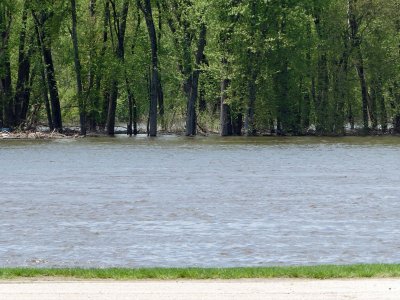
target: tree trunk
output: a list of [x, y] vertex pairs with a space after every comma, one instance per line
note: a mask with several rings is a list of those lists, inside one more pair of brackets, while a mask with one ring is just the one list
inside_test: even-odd
[[[50, 101], [49, 100], [47, 79], [46, 76], [46, 69], [44, 65], [43, 58], [42, 54], [41, 57], [39, 64], [40, 80], [40, 84], [43, 101], [45, 105], [47, 119], [48, 121], [48, 126], [51, 132], [54, 130], [52, 116]], [[36, 41], [37, 41], [38, 48], [41, 49], [42, 48], [42, 44], [40, 38], [40, 33], [39, 28], [37, 24], [35, 24]]]
[[129, 122], [127, 128], [127, 133], [130, 137], [134, 134], [135, 135], [137, 135], [137, 132], [134, 133], [134, 124], [133, 124], [135, 120], [134, 113], [134, 107], [136, 107], [136, 102], [132, 91], [129, 85], [129, 81], [127, 76], [125, 73], [126, 82], [128, 97], [128, 104], [129, 118]]
[[232, 123], [231, 110], [229, 105], [225, 103], [223, 103], [221, 107], [221, 136], [232, 136], [233, 134], [233, 128]]
[[386, 106], [385, 101], [385, 97], [383, 93], [382, 86], [382, 81], [379, 75], [378, 77], [373, 80], [372, 83], [371, 93], [371, 97], [373, 97], [375, 102], [379, 108], [379, 122], [381, 126], [382, 133], [386, 133], [388, 129], [388, 119]]
[[11, 14], [4, 5], [0, 4], [0, 39], [1, 37], [0, 46], [0, 98], [2, 110], [1, 123], [2, 127], [11, 127], [14, 122], [13, 102], [12, 95], [12, 82], [11, 69], [9, 47], [9, 43], [11, 24]]
[[200, 70], [206, 44], [206, 39], [207, 29], [206, 25], [202, 22], [199, 38], [197, 50], [195, 66], [195, 70], [193, 71], [190, 90], [190, 95], [188, 103], [187, 117], [186, 124], [186, 136], [192, 136], [196, 135], [197, 120], [196, 113], [196, 104], [198, 96], [198, 86], [200, 74], [201, 70]]
[[60, 103], [59, 96], [52, 55], [51, 46], [51, 39], [46, 34], [46, 28], [45, 24], [47, 17], [44, 12], [40, 12], [40, 20], [35, 13], [33, 14], [35, 19], [40, 42], [44, 65], [46, 70], [46, 76], [50, 98], [52, 117], [54, 131], [62, 132], [62, 120]]
[[88, 73], [88, 90], [85, 99], [87, 101], [86, 106], [86, 115], [87, 123], [90, 131], [95, 131], [98, 123], [97, 112], [99, 104], [99, 95], [100, 97], [99, 88], [95, 85], [95, 81], [96, 73], [95, 75], [96, 51], [96, 10], [97, 0], [90, 0], [89, 8], [90, 20], [89, 24], [90, 28], [89, 34], [90, 46], [89, 52]]
[[220, 135], [223, 136], [231, 136], [232, 134], [232, 124], [230, 114], [230, 109], [229, 104], [225, 103], [227, 98], [227, 91], [230, 82], [229, 79], [225, 79], [221, 81], [221, 103], [220, 124]]
[[258, 76], [256, 72], [253, 68], [250, 73], [251, 75], [249, 79], [248, 86], [248, 101], [246, 118], [245, 123], [245, 134], [248, 136], [252, 136], [256, 135], [255, 120], [255, 105], [257, 94], [257, 90], [256, 81]]
[[151, 0], [144, 0], [143, 4], [141, 0], [138, 0], [137, 2], [145, 17], [146, 23], [147, 28], [151, 46], [151, 94], [149, 118], [149, 136], [153, 137], [157, 136], [157, 106], [159, 94], [159, 90], [160, 84], [159, 85], [158, 66], [158, 51], [157, 38], [152, 11]]
[[[256, 81], [258, 77], [257, 66], [258, 55], [249, 49], [247, 54], [248, 58], [248, 97], [247, 110], [245, 122], [245, 134], [248, 136], [253, 136], [256, 134], [255, 121], [255, 104], [257, 96], [257, 88]], [[251, 4], [251, 11], [252, 17], [250, 22], [251, 28], [250, 32], [251, 36], [254, 36], [257, 30], [257, 19], [256, 21], [257, 13], [257, 5], [255, 0]]]
[[73, 44], [74, 52], [74, 60], [76, 76], [77, 88], [77, 94], [79, 110], [80, 120], [80, 131], [81, 135], [86, 136], [86, 111], [85, 102], [83, 98], [83, 88], [81, 70], [81, 64], [79, 54], [79, 48], [77, 30], [77, 23], [76, 4], [76, 0], [71, 0], [71, 6], [72, 28], [72, 32], [71, 32]]
[[347, 31], [344, 40], [344, 50], [339, 60], [336, 64], [336, 69], [333, 75], [334, 81], [334, 94], [336, 105], [335, 109], [334, 128], [334, 133], [340, 135], [345, 135], [345, 104], [349, 97], [348, 78], [349, 49]]
[[110, 18], [110, 4], [109, 0], [106, 0], [104, 5], [103, 26], [103, 32], [102, 47], [100, 53], [100, 58], [99, 56], [100, 64], [99, 71], [97, 71], [96, 78], [96, 87], [95, 98], [100, 98], [101, 96], [102, 101], [97, 101], [97, 106], [96, 104], [95, 109], [99, 111], [97, 123], [100, 128], [105, 129], [107, 121], [108, 106], [109, 98], [109, 91], [105, 89], [101, 92], [101, 85], [104, 74], [103, 73], [105, 68], [104, 61], [104, 57], [106, 53], [108, 38], [108, 25]]
[[389, 92], [392, 99], [391, 104], [392, 110], [394, 111], [393, 122], [393, 132], [396, 134], [400, 134], [400, 97], [399, 86], [397, 82], [394, 82], [392, 86], [389, 88]]
[[41, 83], [42, 91], [42, 95], [46, 110], [46, 114], [50, 131], [52, 131], [54, 130], [52, 118], [51, 108], [49, 100], [48, 92], [48, 88], [46, 82], [45, 68], [41, 61], [40, 66]]
[[362, 104], [363, 126], [364, 133], [367, 134], [369, 130], [368, 99], [369, 98], [364, 66], [364, 62], [361, 47], [361, 38], [359, 34], [359, 25], [355, 11], [355, 7], [357, 0], [348, 0], [348, 21], [350, 29], [350, 38], [352, 42], [352, 47], [356, 50], [355, 65], [359, 79], [361, 88]]
[[[118, 41], [115, 55], [117, 59], [122, 64], [124, 63], [125, 49], [125, 39], [126, 25], [130, 0], [124, 0], [122, 11], [120, 14], [117, 14], [114, 6], [113, 12], [114, 10], [114, 26], [116, 29], [116, 34]], [[115, 73], [112, 80], [111, 92], [109, 98], [107, 120], [107, 131], [108, 135], [114, 135], [115, 131], [115, 123], [116, 113], [118, 94], [118, 86], [119, 82]]]
[[22, 17], [22, 28], [20, 32], [19, 47], [18, 70], [18, 76], [16, 86], [16, 90], [14, 103], [15, 119], [15, 125], [20, 126], [22, 122], [25, 122], [29, 105], [30, 95], [30, 59], [31, 51], [26, 51], [26, 33], [27, 17], [28, 13], [26, 8], [26, 4], [25, 2]]
[[363, 124], [363, 129], [365, 134], [367, 134], [369, 130], [369, 116], [368, 112], [369, 108], [368, 101], [369, 96], [368, 93], [368, 89], [367, 85], [366, 80], [364, 65], [362, 53], [360, 47], [358, 47], [357, 52], [356, 64], [357, 74], [358, 74], [361, 88], [362, 102]]
[[[162, 124], [162, 126], [165, 130], [165, 122], [164, 117], [165, 111], [164, 100], [164, 96], [162, 84], [161, 71], [159, 67], [158, 70], [158, 98], [159, 114], [161, 118]], [[158, 33], [157, 40], [158, 44], [158, 48], [159, 50], [161, 46], [162, 30], [162, 21], [161, 4], [159, 0], [157, 0], [156, 3], [157, 8], [158, 12]]]

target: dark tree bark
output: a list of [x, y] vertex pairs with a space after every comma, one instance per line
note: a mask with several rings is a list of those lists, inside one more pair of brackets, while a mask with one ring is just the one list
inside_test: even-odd
[[[137, 105], [136, 101], [126, 70], [125, 71], [125, 79], [128, 98], [129, 121], [127, 128], [127, 134], [130, 136], [135, 135], [135, 137], [138, 133], [138, 128], [137, 124], [138, 120], [137, 115]], [[137, 40], [140, 30], [141, 19], [139, 10], [138, 9], [137, 18], [137, 22], [133, 40], [131, 49], [132, 55], [135, 51], [135, 49]]]
[[[85, 100], [87, 101], [86, 106], [86, 121], [90, 131], [95, 131], [98, 123], [97, 111], [99, 108], [99, 98], [100, 94], [99, 91], [100, 85], [97, 90], [97, 84], [95, 87], [96, 70], [95, 66], [96, 54], [95, 31], [96, 23], [96, 16], [97, 0], [90, 0], [89, 7], [89, 11], [90, 19], [89, 26], [91, 26], [90, 37], [89, 61], [88, 64], [88, 87], [87, 94]], [[97, 77], [101, 77], [99, 73]]]
[[109, 93], [108, 89], [104, 89], [101, 93], [101, 84], [104, 76], [103, 72], [105, 67], [103, 60], [106, 53], [107, 47], [107, 43], [109, 39], [108, 25], [110, 21], [110, 4], [109, 0], [106, 0], [104, 5], [103, 26], [103, 32], [102, 47], [100, 53], [99, 62], [100, 60], [100, 65], [99, 69], [96, 73], [95, 95], [95, 99], [103, 98], [100, 104], [100, 101], [96, 100], [95, 109], [99, 111], [98, 118], [97, 122], [100, 128], [104, 129], [106, 127], [107, 119], [108, 107], [109, 97], [110, 93]]
[[40, 41], [43, 60], [46, 72], [46, 76], [50, 98], [51, 107], [52, 115], [53, 129], [59, 132], [62, 132], [62, 122], [61, 109], [58, 90], [53, 60], [51, 48], [51, 40], [50, 36], [47, 36], [46, 28], [45, 24], [48, 19], [47, 13], [41, 11], [38, 16], [34, 11], [33, 14], [37, 28], [37, 32], [39, 35], [39, 41]]
[[250, 75], [248, 83], [248, 101], [246, 117], [245, 124], [245, 134], [248, 136], [252, 136], [256, 135], [255, 120], [255, 106], [257, 95], [257, 90], [256, 81], [258, 76], [257, 71], [253, 69], [250, 71]]
[[41, 62], [40, 64], [40, 71], [41, 79], [42, 85], [41, 83], [42, 90], [42, 94], [43, 100], [45, 105], [46, 113], [48, 124], [50, 131], [53, 131], [54, 129], [52, 118], [51, 108], [48, 93], [48, 88], [46, 82], [46, 80], [45, 69]]
[[77, 86], [77, 95], [79, 108], [80, 122], [80, 132], [82, 136], [86, 135], [86, 107], [85, 102], [83, 98], [83, 88], [81, 70], [81, 64], [80, 59], [78, 39], [77, 30], [77, 23], [76, 4], [76, 0], [71, 0], [71, 9], [72, 25], [72, 29], [71, 33], [74, 51], [74, 60]]
[[[51, 106], [50, 104], [48, 92], [48, 87], [46, 75], [46, 69], [43, 62], [43, 58], [41, 55], [41, 58], [39, 62], [40, 84], [41, 89], [42, 99], [45, 105], [47, 120], [48, 120], [48, 124], [50, 131], [54, 130], [52, 118]], [[41, 50], [42, 46], [40, 39], [40, 34], [38, 26], [35, 25], [35, 30], [37, 43], [39, 50], [40, 48]]]
[[11, 24], [12, 19], [11, 12], [7, 8], [4, 3], [0, 3], [0, 47], [0, 96], [2, 115], [1, 114], [2, 127], [11, 127], [14, 122], [13, 104], [12, 93], [12, 82], [11, 69], [9, 47], [9, 43]]
[[204, 52], [206, 45], [206, 41], [207, 27], [203, 22], [201, 25], [198, 43], [196, 58], [195, 65], [195, 69], [192, 74], [190, 90], [190, 96], [188, 100], [187, 114], [186, 125], [186, 136], [192, 136], [196, 135], [197, 120], [196, 111], [196, 104], [198, 96], [198, 90], [199, 80], [201, 69], [200, 71], [202, 60], [204, 56]]
[[[122, 63], [124, 62], [125, 50], [125, 39], [126, 25], [130, 0], [124, 0], [123, 5], [122, 11], [118, 14], [114, 2], [111, 2], [112, 9], [113, 13], [113, 20], [117, 41], [116, 51], [115, 54], [117, 59]], [[114, 135], [115, 131], [115, 125], [116, 111], [118, 95], [118, 85], [119, 83], [116, 75], [112, 80], [111, 86], [111, 90], [109, 98], [107, 120], [107, 131], [108, 135]]]
[[307, 79], [311, 84], [305, 88], [303, 87], [305, 91], [304, 98], [303, 96], [300, 110], [301, 118], [301, 122], [300, 127], [303, 134], [306, 133], [311, 124], [310, 117], [311, 108], [311, 104], [314, 100], [313, 96], [315, 93], [315, 87], [314, 81], [315, 83], [314, 73], [312, 69], [312, 48], [311, 50], [312, 44], [312, 31], [311, 24], [309, 21], [307, 24], [307, 41], [309, 45], [309, 48], [306, 55], [307, 70]]
[[27, 37], [27, 22], [28, 12], [26, 8], [26, 3], [25, 1], [22, 16], [22, 28], [20, 32], [19, 41], [18, 75], [16, 86], [15, 98], [14, 102], [15, 122], [15, 126], [19, 126], [26, 121], [30, 98], [30, 63], [31, 49], [27, 50], [26, 43]]
[[[256, 83], [258, 76], [258, 70], [257, 65], [258, 57], [258, 53], [248, 49], [247, 57], [248, 55], [248, 81], [247, 85], [248, 91], [248, 96], [247, 109], [245, 123], [245, 134], [248, 136], [252, 136], [256, 135], [255, 120], [255, 107], [257, 95], [257, 87]], [[257, 29], [257, 22], [256, 18], [257, 14], [257, 6], [256, 1], [252, 1], [250, 5], [251, 12], [252, 16], [250, 23], [250, 33], [253, 37]]]
[[144, 0], [144, 3], [140, 0], [137, 1], [138, 6], [142, 11], [144, 15], [145, 19], [151, 46], [151, 98], [150, 102], [149, 123], [149, 136], [153, 137], [157, 136], [157, 106], [159, 94], [159, 90], [160, 84], [159, 85], [158, 64], [158, 48], [156, 31], [153, 17], [151, 1], [149, 0]]
[[335, 112], [333, 133], [340, 135], [345, 135], [345, 103], [349, 96], [348, 79], [349, 71], [348, 69], [350, 52], [348, 38], [348, 32], [346, 31], [343, 38], [344, 42], [344, 50], [340, 58], [335, 65], [336, 68], [333, 77], [335, 105]]
[[[165, 113], [164, 98], [164, 94], [162, 84], [162, 80], [160, 67], [158, 67], [158, 98], [159, 114], [162, 119], [162, 123], [164, 123], [164, 122], [163, 118]], [[162, 23], [162, 13], [161, 15], [162, 10], [160, 0], [156, 0], [156, 4], [158, 12], [158, 34], [157, 39], [158, 45], [158, 49], [160, 49], [161, 45], [163, 21]]]
[[393, 110], [395, 113], [393, 117], [393, 132], [396, 134], [400, 134], [400, 114], [399, 110], [400, 102], [400, 87], [397, 82], [394, 82], [389, 89], [389, 91], [391, 98], [391, 106]]
[[230, 107], [226, 102], [225, 104], [227, 97], [227, 91], [230, 83], [230, 79], [225, 79], [221, 81], [221, 98], [220, 102], [221, 102], [220, 124], [220, 135], [223, 136], [231, 136], [232, 134], [232, 123], [230, 111]]
[[232, 118], [231, 114], [231, 110], [229, 105], [225, 103], [223, 103], [221, 107], [221, 130], [220, 135], [223, 136], [232, 136], [233, 134]]
[[[236, 26], [239, 19], [239, 15], [230, 15], [225, 14], [221, 15], [222, 21], [230, 24], [225, 28], [222, 31], [219, 38], [219, 44], [223, 53], [223, 57], [221, 61], [223, 73], [223, 77], [221, 81], [220, 102], [220, 136], [229, 136], [233, 134], [233, 127], [236, 135], [241, 135], [243, 124], [243, 115], [239, 114], [236, 119], [236, 122], [232, 120], [231, 109], [230, 105], [226, 103], [228, 96], [228, 90], [231, 84], [231, 80], [229, 79], [230, 67], [230, 62], [228, 58], [232, 52], [232, 37], [235, 31]], [[233, 8], [237, 6], [240, 1], [236, 0], [231, 0], [226, 3], [227, 7]], [[205, 111], [205, 100], [203, 106]], [[240, 128], [236, 127], [240, 126]]]
[[369, 119], [368, 108], [369, 110], [368, 100], [369, 98], [364, 65], [364, 60], [361, 48], [361, 39], [359, 31], [359, 23], [355, 11], [357, 0], [348, 0], [348, 21], [350, 29], [350, 38], [352, 42], [352, 46], [355, 51], [354, 63], [356, 68], [360, 83], [362, 100], [363, 129], [365, 134], [367, 134], [369, 130]]
[[328, 60], [328, 56], [327, 52], [325, 48], [324, 41], [326, 38], [326, 30], [321, 22], [320, 11], [317, 9], [315, 9], [314, 14], [314, 20], [316, 28], [317, 33], [319, 38], [318, 51], [318, 55], [317, 74], [315, 82], [316, 91], [315, 92], [315, 99], [316, 121], [316, 129], [318, 134], [326, 134], [331, 132], [332, 127], [329, 118], [329, 83]]
[[[381, 126], [382, 133], [386, 133], [388, 129], [388, 123], [386, 106], [385, 101], [385, 97], [382, 88], [382, 82], [379, 75], [372, 80], [371, 85], [371, 97], [376, 104], [378, 109], [379, 106], [379, 123]], [[376, 118], [376, 119], [378, 123], [378, 118]]]

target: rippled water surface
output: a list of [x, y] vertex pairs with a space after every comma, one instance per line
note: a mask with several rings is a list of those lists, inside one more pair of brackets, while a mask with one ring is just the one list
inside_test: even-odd
[[258, 266], [308, 264], [400, 262], [400, 138], [344, 138], [340, 139], [298, 138], [221, 139], [216, 137], [190, 139], [179, 137], [163, 137], [156, 139], [119, 137], [114, 139], [95, 139], [44, 141], [0, 141], [0, 266], [80, 266], [84, 267], [201, 266]]

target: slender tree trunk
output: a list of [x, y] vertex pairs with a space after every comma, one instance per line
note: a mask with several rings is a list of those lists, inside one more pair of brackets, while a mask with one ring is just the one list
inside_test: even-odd
[[250, 72], [250, 76], [248, 84], [248, 101], [246, 118], [245, 123], [245, 134], [248, 136], [252, 136], [256, 135], [255, 120], [255, 105], [257, 94], [257, 90], [256, 81], [258, 76], [256, 71], [252, 68]]
[[400, 93], [399, 91], [400, 87], [397, 82], [394, 82], [390, 88], [389, 87], [389, 92], [392, 99], [391, 104], [392, 110], [395, 112], [393, 118], [393, 132], [396, 134], [400, 134], [400, 108], [399, 110], [400, 104]]
[[77, 95], [79, 108], [80, 122], [80, 130], [82, 136], [86, 135], [86, 111], [85, 102], [83, 98], [83, 88], [81, 70], [81, 64], [79, 54], [79, 48], [77, 30], [77, 23], [76, 4], [76, 0], [71, 0], [71, 6], [72, 28], [72, 32], [71, 32], [73, 44], [74, 52], [74, 60], [76, 77], [77, 87]]
[[195, 69], [192, 74], [191, 84], [190, 91], [190, 97], [188, 103], [188, 107], [186, 125], [186, 136], [192, 136], [196, 135], [197, 127], [196, 104], [198, 96], [198, 87], [201, 70], [200, 70], [206, 44], [206, 40], [207, 28], [203, 22], [200, 29], [200, 32], [196, 56]]
[[[386, 133], [388, 128], [387, 112], [386, 110], [385, 97], [383, 93], [382, 86], [382, 82], [379, 75], [372, 80], [371, 85], [371, 97], [373, 102], [376, 103], [377, 108], [379, 108], [379, 124], [381, 125], [381, 129], [382, 133]], [[376, 118], [376, 119], [378, 123], [378, 118]]]
[[104, 75], [105, 66], [103, 61], [106, 53], [108, 38], [108, 25], [110, 18], [110, 4], [109, 0], [106, 0], [104, 5], [103, 26], [103, 35], [102, 46], [99, 59], [100, 63], [96, 76], [96, 88], [95, 98], [102, 98], [101, 103], [97, 102], [95, 108], [100, 112], [98, 116], [98, 124], [100, 128], [105, 129], [107, 121], [108, 106], [109, 98], [109, 91], [105, 89], [101, 92], [101, 85]]
[[150, 102], [149, 123], [149, 136], [153, 137], [157, 136], [157, 107], [159, 91], [160, 83], [159, 85], [158, 66], [158, 52], [157, 37], [153, 17], [151, 1], [149, 0], [144, 0], [143, 4], [141, 0], [138, 0], [137, 2], [145, 17], [149, 37], [151, 46], [151, 98]]
[[46, 76], [48, 84], [51, 103], [52, 116], [53, 124], [54, 129], [60, 132], [63, 130], [62, 123], [61, 109], [58, 90], [53, 61], [51, 49], [51, 46], [45, 46], [43, 50], [44, 61], [47, 73], [47, 76]]
[[136, 102], [132, 91], [130, 87], [128, 77], [126, 73], [125, 75], [126, 83], [126, 87], [128, 95], [128, 104], [129, 118], [129, 122], [127, 128], [127, 133], [130, 137], [134, 134], [135, 135], [138, 133], [136, 132], [134, 133], [134, 124], [133, 124], [135, 120], [134, 115], [134, 106], [136, 106]]
[[230, 115], [230, 108], [228, 104], [226, 103], [227, 95], [227, 91], [230, 83], [230, 79], [223, 79], [221, 82], [221, 98], [220, 103], [221, 103], [220, 124], [220, 135], [223, 136], [231, 136], [232, 134], [232, 123]]
[[[125, 37], [127, 17], [129, 8], [130, 0], [124, 0], [122, 11], [118, 17], [114, 6], [114, 27], [116, 28], [117, 44], [116, 53], [116, 57], [122, 64], [124, 63], [125, 49]], [[115, 75], [112, 81], [111, 91], [109, 99], [108, 107], [107, 122], [107, 131], [108, 135], [114, 135], [115, 131], [115, 123], [116, 113], [118, 94], [119, 93], [118, 88], [119, 83], [116, 74]]]
[[[159, 114], [163, 123], [165, 123], [163, 118], [165, 113], [164, 100], [164, 96], [162, 84], [161, 71], [159, 66], [158, 68], [158, 98]], [[156, 0], [156, 4], [158, 12], [158, 37], [157, 35], [158, 49], [162, 48], [161, 47], [162, 31], [163, 24], [162, 21], [162, 17], [161, 10], [162, 12], [160, 0]], [[165, 124], [162, 124], [163, 128], [165, 129]]]
[[361, 38], [359, 34], [359, 25], [355, 11], [355, 6], [358, 0], [348, 0], [348, 21], [350, 29], [350, 38], [352, 42], [352, 46], [355, 51], [355, 65], [359, 79], [361, 88], [362, 104], [363, 126], [364, 133], [368, 133], [369, 129], [368, 98], [369, 98], [364, 66], [364, 61], [361, 48]]
[[[44, 104], [45, 104], [46, 114], [50, 131], [53, 131], [54, 129], [52, 117], [51, 107], [49, 99], [48, 86], [48, 82], [46, 76], [46, 69], [44, 65], [43, 58], [42, 54], [41, 57], [39, 64], [40, 82], [41, 91]], [[37, 24], [35, 24], [35, 29], [37, 44], [39, 49], [42, 49], [42, 44], [40, 38], [40, 33], [39, 28]]]
[[54, 129], [52, 118], [51, 108], [48, 93], [48, 87], [46, 83], [45, 67], [43, 65], [41, 61], [40, 66], [41, 84], [41, 88], [43, 100], [45, 105], [47, 120], [48, 120], [48, 124], [50, 131], [53, 131]]
[[20, 126], [22, 122], [25, 122], [29, 104], [30, 96], [30, 57], [31, 51], [27, 51], [26, 47], [26, 43], [27, 27], [26, 29], [28, 12], [26, 8], [26, 4], [25, 2], [22, 14], [22, 28], [20, 32], [19, 46], [18, 71], [18, 76], [16, 86], [16, 90], [14, 103], [15, 118], [15, 125]]
[[97, 22], [96, 17], [96, 10], [97, 0], [90, 0], [89, 7], [89, 22], [90, 30], [89, 37], [90, 43], [88, 69], [88, 89], [87, 93], [85, 97], [86, 105], [86, 115], [87, 123], [90, 131], [95, 131], [98, 123], [97, 112], [99, 108], [99, 97], [100, 95], [99, 90], [95, 85], [96, 69], [95, 65], [96, 55], [96, 26]]
[[[248, 50], [248, 59], [249, 63], [248, 68], [248, 100], [246, 117], [245, 122], [245, 134], [248, 136], [253, 136], [256, 134], [255, 121], [255, 106], [257, 95], [257, 87], [256, 82], [258, 77], [257, 64], [258, 55], [251, 50]], [[251, 36], [255, 35], [257, 22], [256, 18], [257, 14], [257, 5], [255, 0], [251, 4], [251, 9], [252, 17], [250, 22], [251, 28]]]
[[342, 55], [339, 60], [336, 64], [336, 71], [333, 75], [334, 79], [334, 94], [336, 107], [335, 108], [334, 128], [334, 133], [340, 135], [345, 135], [345, 104], [349, 97], [348, 78], [349, 50], [348, 36], [347, 31], [344, 38], [344, 50]]
[[306, 55], [307, 69], [307, 79], [311, 85], [304, 89], [306, 90], [303, 98], [303, 102], [301, 106], [301, 132], [306, 133], [311, 124], [310, 120], [311, 104], [314, 100], [313, 96], [314, 90], [314, 73], [312, 69], [312, 31], [311, 24], [309, 21], [307, 24], [307, 40], [309, 47]]
[[[125, 76], [126, 88], [128, 96], [128, 98], [129, 122], [127, 128], [127, 134], [130, 136], [134, 135], [135, 137], [138, 133], [137, 118], [137, 105], [134, 93], [131, 87], [129, 80], [127, 71], [125, 69]], [[140, 32], [140, 27], [141, 21], [140, 12], [138, 9], [137, 16], [137, 22], [135, 32], [131, 50], [133, 55], [135, 49], [138, 36]]]
[[316, 122], [316, 129], [318, 134], [323, 134], [330, 133], [331, 129], [331, 123], [329, 117], [329, 84], [328, 61], [328, 56], [325, 44], [327, 34], [326, 29], [321, 22], [320, 12], [317, 8], [314, 13], [314, 21], [319, 40], [318, 43], [318, 55], [317, 74], [315, 82], [315, 100]]
[[46, 76], [50, 98], [53, 126], [54, 130], [62, 133], [62, 122], [61, 109], [58, 90], [53, 61], [51, 47], [51, 39], [46, 34], [46, 28], [45, 24], [47, 17], [44, 12], [40, 12], [40, 20], [35, 13], [33, 14], [35, 19], [37, 28], [37, 32], [39, 35], [39, 40], [41, 45], [41, 49], [44, 63], [46, 71]]
[[368, 88], [367, 86], [365, 72], [363, 58], [360, 46], [357, 50], [356, 66], [357, 72], [359, 79], [361, 88], [362, 100], [363, 125], [364, 132], [368, 134], [369, 128], [369, 116], [368, 112], [369, 108], [368, 101], [369, 96], [368, 93]]
[[0, 3], [0, 69], [0, 100], [2, 103], [2, 127], [10, 127], [13, 125], [14, 121], [13, 100], [12, 97], [12, 79], [9, 48], [9, 43], [11, 24], [12, 19], [10, 11], [5, 6], [3, 3]]

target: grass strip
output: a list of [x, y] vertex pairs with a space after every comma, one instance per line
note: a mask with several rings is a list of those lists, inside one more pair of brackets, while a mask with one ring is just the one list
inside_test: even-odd
[[194, 280], [217, 279], [262, 279], [285, 278], [318, 279], [335, 279], [358, 278], [400, 278], [400, 264], [376, 264], [374, 265], [343, 265], [345, 266], [334, 265], [283, 267], [238, 268], [148, 268], [130, 269], [126, 268], [92, 269], [69, 268], [57, 269], [29, 268], [0, 268], [0, 279], [4, 280], [8, 279], [29, 278], [35, 279], [56, 278], [84, 279], [89, 280], [101, 279], [122, 280], [168, 280], [187, 279]]

